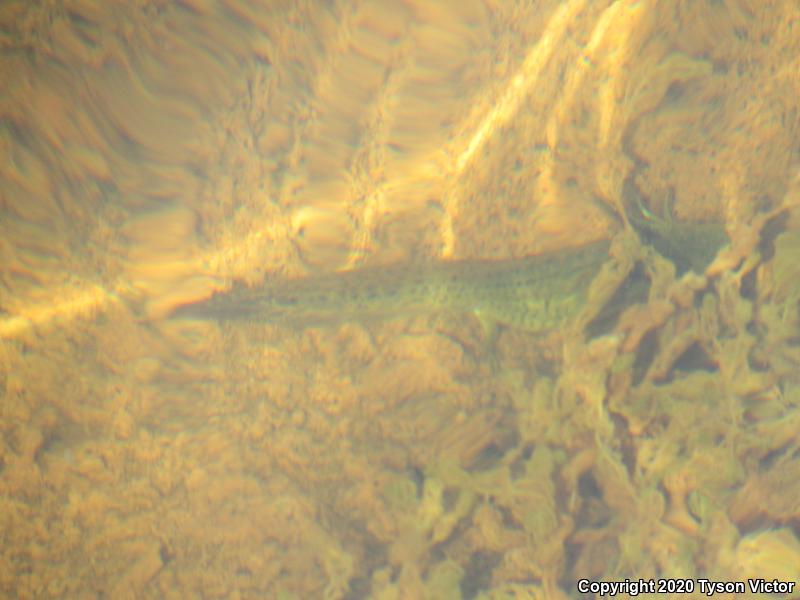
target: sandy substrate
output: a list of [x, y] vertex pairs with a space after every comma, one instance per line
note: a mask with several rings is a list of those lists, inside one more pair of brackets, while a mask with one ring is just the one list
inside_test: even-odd
[[[0, 596], [19, 598], [557, 598], [577, 596], [576, 581], [635, 578], [800, 579], [800, 402], [798, 304], [800, 299], [799, 8], [795, 1], [563, 1], [210, 2], [101, 2], [69, 0], [60, 3], [4, 2], [0, 12], [0, 445]], [[644, 273], [650, 289], [591, 339], [578, 324], [539, 336], [506, 328], [489, 333], [475, 316], [443, 313], [309, 328], [174, 321], [169, 310], [231, 286], [406, 261], [521, 257], [612, 237], [619, 270]], [[633, 199], [651, 219], [719, 222], [732, 241], [706, 272], [677, 276], [673, 265], [626, 230], [622, 214]], [[606, 298], [619, 279], [603, 273], [592, 298]]]

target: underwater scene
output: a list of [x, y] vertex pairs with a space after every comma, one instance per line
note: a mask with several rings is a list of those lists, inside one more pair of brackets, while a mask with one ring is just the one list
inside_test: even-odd
[[786, 0], [7, 0], [0, 7], [0, 432], [0, 598], [370, 600], [560, 600], [586, 598], [800, 598], [800, 3]]

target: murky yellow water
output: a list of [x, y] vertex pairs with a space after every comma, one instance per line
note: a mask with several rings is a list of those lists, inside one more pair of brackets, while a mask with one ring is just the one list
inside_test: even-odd
[[0, 597], [492, 599], [580, 597], [578, 582], [677, 578], [725, 580], [800, 579], [798, 432], [800, 428], [798, 111], [800, 54], [797, 1], [522, 0], [269, 2], [247, 0], [4, 2], [0, 8], [0, 525]]

